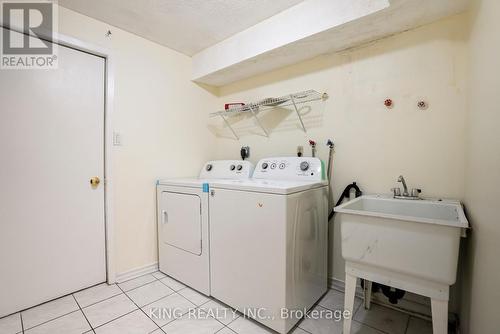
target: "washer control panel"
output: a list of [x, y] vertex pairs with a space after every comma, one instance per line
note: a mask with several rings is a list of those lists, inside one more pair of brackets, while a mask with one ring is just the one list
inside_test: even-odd
[[317, 180], [319, 181], [323, 179], [323, 167], [321, 162], [318, 158], [306, 157], [273, 157], [269, 158], [266, 158], [259, 161], [254, 171], [253, 178], [258, 179], [292, 180], [302, 180], [313, 181]]
[[237, 160], [218, 160], [214, 161], [210, 161], [205, 164], [202, 169], [199, 176], [200, 179], [247, 179], [251, 177], [253, 173], [254, 167], [249, 161]]

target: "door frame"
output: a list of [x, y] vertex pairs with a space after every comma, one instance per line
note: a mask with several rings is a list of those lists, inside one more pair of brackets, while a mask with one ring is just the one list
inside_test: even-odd
[[[105, 245], [106, 267], [106, 280], [108, 284], [116, 283], [116, 279], [114, 241], [114, 220], [112, 171], [113, 141], [113, 127], [114, 81], [113, 56], [110, 50], [95, 44], [86, 42], [73, 37], [58, 33], [54, 33], [53, 39], [45, 38], [28, 33], [35, 38], [41, 38], [56, 44], [103, 58], [105, 63], [105, 81], [104, 86], [105, 90], [104, 113], [104, 194]], [[14, 31], [22, 34], [26, 34], [22, 29], [13, 26], [9, 27], [0, 22], [0, 27]]]

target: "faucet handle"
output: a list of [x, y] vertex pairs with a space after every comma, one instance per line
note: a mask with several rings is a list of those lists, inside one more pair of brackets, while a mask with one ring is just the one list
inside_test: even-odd
[[391, 190], [393, 193], [394, 197], [399, 196], [401, 196], [401, 189], [398, 187], [394, 188], [391, 188]]
[[422, 192], [421, 189], [416, 188], [412, 188], [411, 192], [411, 196], [414, 197], [419, 197], [419, 194]]

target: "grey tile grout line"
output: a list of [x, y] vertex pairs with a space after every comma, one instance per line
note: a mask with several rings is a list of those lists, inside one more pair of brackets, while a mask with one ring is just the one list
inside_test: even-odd
[[406, 334], [408, 332], [410, 320], [411, 318], [409, 315], [408, 317], [405, 330], [404, 333]]
[[299, 328], [305, 332], [310, 334], [314, 334], [309, 331], [299, 326], [296, 326], [298, 327], [294, 327], [296, 328], [294, 329]]
[[[216, 299], [208, 296], [209, 300], [199, 305], [194, 304], [193, 302], [178, 292], [187, 288], [188, 286], [183, 287], [183, 288], [176, 291], [169, 286], [160, 280], [170, 276], [166, 275], [160, 279], [156, 278], [152, 273], [150, 273], [153, 277], [161, 283], [173, 290], [176, 293], [188, 301], [196, 306], [195, 308], [208, 313], [204, 310], [200, 308], [211, 301], [216, 301]], [[388, 333], [379, 329], [364, 323], [356, 320], [354, 320], [354, 316], [359, 310], [361, 308], [363, 303], [360, 303], [357, 308], [353, 311], [352, 316], [352, 321], [376, 330], [382, 333]], [[226, 324], [222, 322], [216, 318], [211, 316], [214, 319], [224, 326], [215, 333], [217, 333], [226, 328], [227, 328], [233, 332], [236, 333], [229, 325], [234, 322], [237, 318], [232, 320]], [[319, 301], [311, 307], [311, 311], [316, 306], [332, 311], [336, 311], [321, 305], [320, 306]], [[334, 288], [328, 288], [328, 290], [332, 290], [343, 293], [345, 292], [338, 290]], [[310, 334], [312, 334], [298, 325], [294, 328], [299, 328]], [[409, 323], [409, 317], [406, 326], [405, 334], [407, 330]], [[145, 274], [138, 277], [137, 278], [144, 276], [149, 274]], [[155, 302], [154, 301], [144, 306], [146, 306]], [[304, 321], [305, 317], [304, 318], [299, 321]], [[130, 292], [136, 288], [129, 290]], [[159, 270], [154, 272], [160, 272]], [[168, 324], [174, 321], [174, 320], [168, 323]], [[150, 283], [144, 284], [146, 285]], [[163, 298], [157, 299], [159, 300]], [[238, 316], [241, 317], [241, 315]]]
[[[25, 331], [32, 329], [56, 320], [63, 317], [78, 311], [81, 311], [89, 324], [93, 333], [95, 333], [94, 329], [105, 325], [137, 310], [134, 310], [114, 319], [104, 323], [94, 328], [90, 323], [74, 295], [76, 293], [87, 290], [107, 282], [103, 282], [84, 289], [79, 290], [75, 292], [40, 304], [27, 309], [28, 310], [48, 303], [71, 295], [75, 301], [79, 309], [66, 313], [46, 321], [36, 325], [27, 329], [24, 329], [24, 324], [22, 318], [22, 311], [19, 312], [21, 318], [22, 332], [24, 334]], [[110, 286], [114, 285], [119, 288], [121, 292], [115, 295], [109, 297], [88, 305], [83, 308], [87, 308], [123, 294], [129, 299], [130, 298], [126, 293], [117, 283], [107, 285]], [[150, 282], [130, 290], [129, 291], [135, 290], [135, 289], [153, 282], [153, 281]], [[144, 276], [149, 274], [145, 274], [138, 277]], [[134, 303], [139, 309], [138, 305]], [[161, 283], [165, 285], [162, 281]]]
[[[118, 296], [124, 293], [122, 292], [121, 292], [117, 294], [106, 298], [90, 304], [83, 307], [82, 310], [86, 308], [90, 307], [102, 302]], [[111, 284], [107, 286], [115, 285], [117, 284]], [[75, 298], [76, 300], [76, 297]], [[77, 303], [78, 305], [78, 302]]]
[[[175, 294], [176, 293], [174, 290], [173, 292], [158, 299], [156, 299], [148, 303], [141, 307], [140, 306], [136, 304], [136, 306], [140, 309], [141, 309], [149, 305], [159, 301], [162, 299], [166, 298]], [[131, 299], [126, 293], [124, 294], [130, 299]], [[135, 305], [135, 302], [134, 303]]]
[[217, 322], [223, 326], [213, 334], [215, 334], [221, 331], [226, 328], [227, 328], [233, 332], [236, 333], [236, 332], [229, 327], [227, 326], [231, 323], [237, 319], [234, 319], [227, 324], [225, 324], [221, 321], [215, 317], [211, 315], [206, 311], [200, 307], [212, 301], [212, 299], [208, 301], [195, 308], [195, 309], [197, 308], [202, 312], [203, 312], [209, 317]]
[[372, 326], [372, 325], [367, 324], [356, 320], [352, 319], [352, 321], [367, 327], [375, 330], [381, 333], [387, 334], [391, 334], [392, 333], [388, 332], [385, 331]]
[[[218, 302], [218, 300], [212, 297], [213, 296], [208, 296], [209, 299], [203, 303], [199, 305], [194, 304], [193, 302], [178, 292], [185, 289], [189, 286], [184, 286], [183, 288], [176, 291], [174, 290], [176, 293], [191, 303], [196, 306], [195, 309], [199, 309], [204, 312], [208, 314], [209, 316], [217, 321], [224, 326], [215, 333], [217, 333], [226, 328], [235, 333], [236, 333], [233, 329], [229, 327], [229, 324], [233, 323], [235, 321], [240, 317], [244, 316], [237, 310], [228, 306], [226, 307], [238, 312], [238, 317], [232, 320], [226, 324], [222, 322], [218, 319], [214, 317], [209, 315], [205, 310], [201, 309], [202, 306], [212, 301]], [[165, 276], [160, 279], [156, 279], [159, 281], [163, 284], [172, 289], [172, 288], [165, 283], [161, 281], [163, 279], [167, 277], [168, 277], [175, 280], [175, 278], [173, 278], [163, 273]], [[189, 287], [189, 288], [199, 293], [199, 292]], [[158, 270], [158, 272], [162, 272], [160, 271]], [[184, 283], [178, 282], [182, 284]], [[169, 322], [170, 323], [173, 321]], [[165, 326], [167, 325], [166, 323]]]
[[[352, 321], [373, 329], [383, 333], [387, 334], [387, 332], [374, 327], [360, 321], [354, 320], [354, 316], [359, 310], [362, 306], [363, 303], [360, 303], [357, 308], [353, 312], [352, 317]], [[224, 326], [215, 333], [217, 333], [226, 328], [227, 328], [233, 332], [236, 333], [233, 329], [228, 326], [238, 318], [231, 320], [228, 324], [223, 323], [215, 317], [211, 317], [220, 323]], [[211, 301], [218, 301], [210, 296], [210, 299], [200, 305], [195, 307], [195, 309], [200, 309], [206, 313], [208, 313], [204, 310], [200, 308]], [[188, 287], [186, 285], [185, 287], [174, 292], [195, 305], [193, 302], [178, 292]], [[311, 309], [317, 306], [332, 311], [336, 311], [321, 305], [320, 306], [319, 301], [313, 305]], [[160, 279], [156, 278], [160, 282], [173, 290], [172, 288], [160, 280], [166, 277], [171, 277], [166, 275]], [[312, 334], [298, 325], [294, 328], [299, 328], [307, 333]], [[339, 292], [343, 292], [333, 288], [328, 288], [328, 290], [333, 290]], [[405, 332], [407, 331], [409, 323], [409, 316]], [[304, 321], [305, 317], [304, 318], [299, 321]], [[150, 304], [144, 305], [146, 306]], [[241, 317], [241, 315], [238, 316]], [[170, 323], [173, 321], [169, 322]]]
[[92, 330], [95, 334], [95, 329], [97, 329], [112, 322], [128, 315], [138, 310], [136, 309], [133, 310], [128, 312], [124, 314], [112, 319], [113, 320], [106, 321], [106, 322], [99, 325], [95, 327], [92, 327]]
[[[160, 278], [162, 279], [157, 279], [159, 282], [168, 287], [174, 291], [177, 292], [185, 289], [189, 287], [185, 285], [181, 282], [180, 282], [173, 278], [167, 275], [165, 275], [165, 277]], [[161, 281], [165, 278], [166, 278], [168, 277], [178, 282], [184, 286], [184, 287], [178, 290], [175, 290], [171, 287], [165, 283]]]
[[[152, 275], [156, 280], [160, 280], [166, 277], [167, 277], [169, 276], [163, 273], [159, 270], [157, 270], [154, 272], [149, 274]], [[164, 275], [165, 275], [164, 277], [160, 278], [160, 279], [153, 275], [155, 273], [156, 273], [159, 272]]]
[[[149, 319], [154, 323], [154, 325], [158, 327], [158, 328], [154, 330], [160, 329], [163, 333], [164, 332], [160, 326], [150, 318], [142, 308], [138, 305], [124, 292], [122, 288], [117, 285], [118, 287], [124, 294], [139, 310]], [[163, 297], [157, 300], [157, 301], [170, 295], [173, 295], [171, 294], [168, 295]], [[146, 306], [152, 304], [150, 303], [148, 304], [144, 305]], [[152, 303], [154, 303], [153, 301]], [[174, 292], [175, 294], [175, 291]]]
[[83, 310], [79, 303], [73, 293], [72, 296], [78, 306], [80, 310], [90, 327], [92, 332], [95, 333], [95, 332], [92, 326], [87, 317], [83, 311]]
[[[76, 294], [92, 288], [94, 288], [100, 285], [106, 284], [109, 286], [113, 284], [108, 284], [107, 283], [105, 280], [104, 282], [98, 283], [91, 286], [86, 287], [70, 293], [65, 296], [68, 296], [74, 294]], [[61, 296], [60, 298], [62, 298]]]
[[[144, 308], [164, 298], [171, 297], [169, 296], [177, 295], [183, 298], [193, 305], [195, 306], [194, 309], [198, 308], [198, 306], [182, 295], [175, 291], [174, 292], [170, 294], [159, 299], [153, 301], [145, 305], [141, 308], [140, 309]], [[167, 323], [163, 325], [163, 327], [169, 324], [178, 319], [174, 319], [167, 322]], [[184, 313], [180, 316], [183, 316], [188, 313], [188, 311]], [[143, 311], [146, 315], [149, 319], [149, 316]], [[161, 330], [161, 327], [160, 328]], [[163, 332], [163, 329], [162, 330]]]
[[214, 333], [215, 334], [220, 333], [222, 330], [227, 329], [233, 333], [238, 334], [238, 333], [226, 325], [223, 326], [223, 327]]
[[[66, 295], [47, 301], [42, 303], [17, 312], [18, 313], [19, 313], [21, 318], [22, 332], [24, 334], [24, 332], [31, 329], [55, 320], [75, 312], [79, 310], [75, 310], [68, 312], [56, 317], [38, 324], [29, 328], [24, 329], [24, 322], [22, 316], [22, 312], [41, 306], [60, 299], [71, 296], [74, 298], [73, 294], [76, 293], [95, 287], [104, 283], [99, 283], [84, 289], [79, 290], [73, 293], [70, 293]], [[100, 301], [93, 304], [87, 306], [90, 306], [99, 303]], [[113, 297], [110, 297], [103, 300], [102, 301], [112, 298]], [[77, 301], [77, 306], [79, 306], [78, 303]]]
[[[156, 281], [158, 281], [169, 288], [175, 292], [177, 292], [186, 288], [188, 286], [185, 286], [181, 289], [177, 290], [177, 291], [163, 282], [161, 280], [165, 278], [166, 277], [171, 277], [167, 275], [166, 275], [160, 279], [156, 278], [152, 273], [148, 274], [145, 274], [129, 280], [119, 283], [113, 283], [118, 286], [123, 293], [126, 293], [137, 289], [153, 283]], [[137, 279], [147, 275], [152, 275], [155, 280], [149, 282], [133, 288], [133, 289], [128, 290], [126, 291], [122, 289], [119, 285], [131, 280]], [[181, 284], [183, 283], [178, 282]]]
[[[154, 283], [155, 281], [159, 281], [159, 280], [155, 278], [156, 279], [149, 282], [143, 284], [133, 288], [125, 291], [120, 287], [119, 286], [119, 284], [123, 284], [123, 283], [127, 282], [127, 281], [120, 283], [114, 283], [122, 290], [123, 294], [124, 293], [132, 291], [145, 286]], [[148, 274], [137, 277], [136, 279], [141, 277], [144, 276], [148, 275]], [[134, 280], [133, 278], [132, 280]]]
[[[376, 330], [385, 334], [389, 334], [376, 328], [365, 324], [359, 321], [355, 320], [354, 319], [354, 315], [359, 309], [362, 305], [362, 303], [361, 303], [352, 314], [351, 319], [351, 321], [364, 325], [368, 327]], [[314, 308], [319, 307], [326, 310], [332, 311], [336, 311], [338, 310], [333, 310], [327, 307], [323, 306], [319, 304], [320, 300], [318, 302], [313, 305], [307, 313], [311, 312]], [[301, 327], [301, 322], [302, 322], [307, 319], [306, 318], [307, 314], [304, 317], [299, 320], [297, 324], [294, 328], [299, 328], [304, 331], [308, 333], [313, 334], [312, 333], [305, 329]]]
[[[44, 305], [49, 303], [63, 298], [68, 297], [73, 294], [70, 293], [70, 294], [65, 295], [42, 303], [17, 312], [15, 313], [19, 313], [22, 319], [22, 312], [39, 307], [40, 306]], [[25, 329], [24, 328], [24, 324], [22, 320], [21, 319], [22, 328], [24, 332], [24, 330], [28, 330], [30, 329], [46, 323], [50, 321], [58, 319], [64, 316], [72, 313], [78, 310], [74, 310], [61, 315], [47, 321], [41, 323], [29, 328]]]
[[358, 311], [359, 311], [361, 307], [365, 307], [362, 305], [364, 304], [364, 300], [361, 301], [361, 302], [353, 313], [352, 316], [353, 321], [354, 319], [354, 317]]
[[63, 317], [79, 311], [81, 310], [77, 309], [72, 311], [56, 317], [38, 324], [29, 328], [26, 329], [25, 330], [23, 325], [23, 332], [27, 331], [40, 326], [48, 323], [59, 319]]
[[[176, 291], [169, 286], [163, 282], [160, 281], [165, 278], [171, 276], [166, 275], [160, 279], [154, 278], [159, 281], [166, 286], [172, 289], [176, 293], [188, 301], [196, 306], [195, 309], [199, 309], [204, 312], [208, 313], [204, 310], [200, 308], [211, 301], [218, 301], [211, 297], [205, 302], [199, 305], [194, 304], [193, 302], [178, 292], [189, 287], [185, 285], [185, 287]], [[357, 308], [353, 311], [352, 316], [352, 321], [368, 327], [378, 331], [382, 333], [389, 334], [384, 331], [364, 323], [356, 320], [354, 320], [354, 316], [359, 310], [362, 306], [363, 303], [360, 303]], [[226, 328], [227, 328], [233, 332], [236, 333], [233, 329], [229, 327], [230, 324], [237, 320], [237, 318], [232, 320], [226, 324], [222, 322], [216, 318], [208, 315], [224, 326], [215, 333], [217, 333]], [[313, 305], [310, 310], [317, 306], [330, 311], [336, 311], [321, 305], [320, 306], [319, 301]], [[294, 328], [299, 328], [307, 333], [312, 334], [298, 325]], [[332, 290], [343, 293], [343, 292], [333, 288], [328, 288], [328, 290]], [[409, 317], [406, 326], [405, 334], [407, 330], [409, 323]], [[298, 321], [300, 322], [305, 320], [305, 316]], [[170, 324], [173, 320], [164, 325]], [[144, 306], [144, 307], [154, 302], [154, 301]], [[141, 276], [148, 275], [146, 274]], [[151, 274], [149, 275], [155, 276]], [[192, 289], [195, 291], [197, 290]], [[241, 315], [238, 316], [241, 317]], [[131, 291], [134, 289], [130, 290]], [[162, 298], [158, 299], [159, 300]]]
[[[354, 319], [354, 315], [363, 307], [363, 301], [358, 307], [356, 311], [357, 312], [354, 312], [352, 319], [352, 321], [356, 322], [365, 326], [376, 330], [382, 333], [387, 334], [392, 334], [390, 333], [375, 327], [369, 324]], [[404, 333], [406, 333], [409, 322], [410, 317], [408, 314], [408, 321], [407, 319], [406, 329]], [[375, 304], [376, 305], [383, 307], [385, 307], [381, 305]], [[399, 313], [403, 313], [398, 311], [397, 311]]]
[[365, 322], [359, 321], [354, 319], [355, 314], [363, 307], [364, 307], [363, 305], [364, 301], [361, 302], [356, 309], [357, 310], [353, 312], [351, 320], [362, 325], [370, 328], [385, 334], [391, 334], [385, 331], [368, 324], [364, 323]]
[[23, 330], [20, 332], [24, 334], [24, 325], [23, 321], [22, 312], [19, 312], [21, 324], [21, 329]]
[[[87, 318], [82, 308], [79, 304], [74, 294], [80, 292], [87, 290], [102, 284], [106, 284], [106, 282], [102, 282], [104, 283], [99, 283], [84, 289], [79, 290], [73, 293], [68, 294], [64, 296], [51, 300], [29, 308], [24, 310], [19, 311], [20, 316], [21, 320], [21, 327], [22, 331], [20, 333], [24, 333], [24, 332], [56, 320], [73, 313], [79, 311], [81, 311], [89, 324], [91, 328], [91, 331], [95, 333], [94, 329], [102, 326], [120, 318], [133, 312], [137, 310], [134, 310], [112, 320], [104, 323], [94, 328], [90, 323]], [[68, 312], [56, 317], [38, 324], [29, 328], [25, 329], [24, 327], [24, 323], [22, 319], [22, 312], [51, 302], [68, 296], [72, 296], [76, 303], [79, 309]], [[123, 294], [134, 303], [135, 306], [145, 314], [145, 313], [126, 293], [117, 283], [107, 285], [110, 286], [115, 285], [120, 289], [121, 293], [114, 295], [94, 303], [88, 305], [83, 308], [86, 308], [92, 306], [110, 299]], [[187, 288], [187, 286], [177, 291], [176, 291], [161, 281], [164, 277], [160, 279], [154, 277], [152, 273], [139, 276], [137, 278], [148, 275], [152, 276], [158, 281], [169, 288], [174, 292], [159, 299], [145, 305], [144, 307], [161, 299], [167, 297], [176, 293], [191, 303], [196, 306], [195, 309], [199, 307], [188, 299], [182, 295], [177, 292]], [[137, 287], [133, 289], [127, 291], [127, 292], [131, 291], [154, 282], [152, 281]], [[204, 304], [209, 302], [210, 300], [204, 303]], [[161, 327], [157, 326], [163, 331]], [[167, 274], [165, 277], [169, 277]]]
[[[180, 296], [195, 306], [194, 309], [198, 309], [203, 312], [207, 314], [210, 318], [212, 318], [221, 324], [222, 324], [223, 327], [216, 332], [218, 332], [226, 327], [227, 327], [227, 325], [223, 323], [216, 318], [212, 316], [207, 312], [203, 309], [200, 307], [214, 300], [211, 296], [207, 296], [208, 300], [203, 303], [199, 305], [196, 304], [183, 295], [178, 292], [180, 291], [189, 288], [199, 293], [199, 292], [187, 286], [184, 286], [183, 288], [176, 291], [169, 286], [165, 283], [161, 281], [163, 279], [171, 276], [165, 275], [165, 277], [160, 278], [162, 279], [157, 279], [161, 283], [174, 291], [174, 293]], [[174, 319], [163, 326], [163, 327], [171, 323], [177, 319]], [[144, 307], [151, 304], [155, 302], [154, 300], [153, 302], [146, 304], [148, 305], [142, 306]], [[156, 301], [172, 295], [174, 294], [169, 295], [161, 298], [157, 300]], [[187, 313], [182, 314], [182, 317], [183, 316], [189, 312], [185, 312]], [[236, 319], [232, 319], [234, 320], [229, 323], [231, 323]], [[163, 331], [163, 329], [159, 328]], [[231, 330], [229, 327], [228, 328]]]
[[[352, 321], [373, 329], [383, 333], [387, 334], [387, 332], [360, 321], [354, 320], [355, 315], [363, 305], [363, 303], [360, 303], [357, 308], [353, 310], [352, 317]], [[220, 321], [216, 318], [212, 317], [213, 318], [224, 326], [224, 327], [217, 331], [216, 333], [226, 328], [234, 332], [236, 332], [229, 327], [229, 324], [233, 323], [236, 319], [231, 320], [229, 323], [225, 324]], [[320, 305], [318, 300], [318, 302], [311, 307], [311, 311], [316, 306], [332, 311], [336, 311], [328, 307]], [[198, 308], [205, 311], [200, 307], [212, 301], [216, 301], [216, 299], [209, 297], [210, 299], [194, 308], [196, 309]], [[185, 287], [176, 291], [174, 290], [177, 294], [181, 296], [188, 301], [192, 303], [193, 302], [178, 292], [188, 287], [186, 285]], [[160, 280], [170, 276], [166, 275], [160, 279], [156, 278], [152, 273], [150, 273], [154, 278], [173, 290], [170, 286], [169, 286]], [[342, 291], [329, 286], [328, 290], [331, 290], [339, 292], [343, 294], [346, 292]], [[406, 324], [405, 333], [407, 332], [411, 316], [409, 316]], [[311, 333], [298, 325], [294, 328], [299, 328], [303, 330], [308, 333]], [[305, 317], [304, 318], [299, 321], [304, 321]], [[156, 272], [162, 272], [157, 270]], [[148, 275], [146, 274], [141, 276]], [[379, 305], [383, 307], [385, 306]]]
[[[186, 289], [189, 286], [184, 286], [184, 287], [178, 290], [175, 290], [171, 287], [165, 283], [160, 280], [158, 280], [160, 283], [166, 286], [172, 290], [177, 293], [182, 290]], [[181, 282], [180, 284], [182, 284]]]

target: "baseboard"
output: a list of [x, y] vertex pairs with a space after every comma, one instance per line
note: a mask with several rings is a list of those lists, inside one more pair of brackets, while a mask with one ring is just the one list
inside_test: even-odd
[[[329, 280], [329, 287], [336, 290], [344, 292], [345, 290], [345, 282], [332, 277], [330, 277]], [[363, 290], [360, 284], [360, 283], [359, 279], [357, 282], [356, 291], [356, 296], [361, 297], [363, 297]]]
[[158, 271], [158, 261], [153, 263], [124, 272], [120, 273], [116, 275], [116, 282], [119, 283], [135, 278], [140, 276]]

